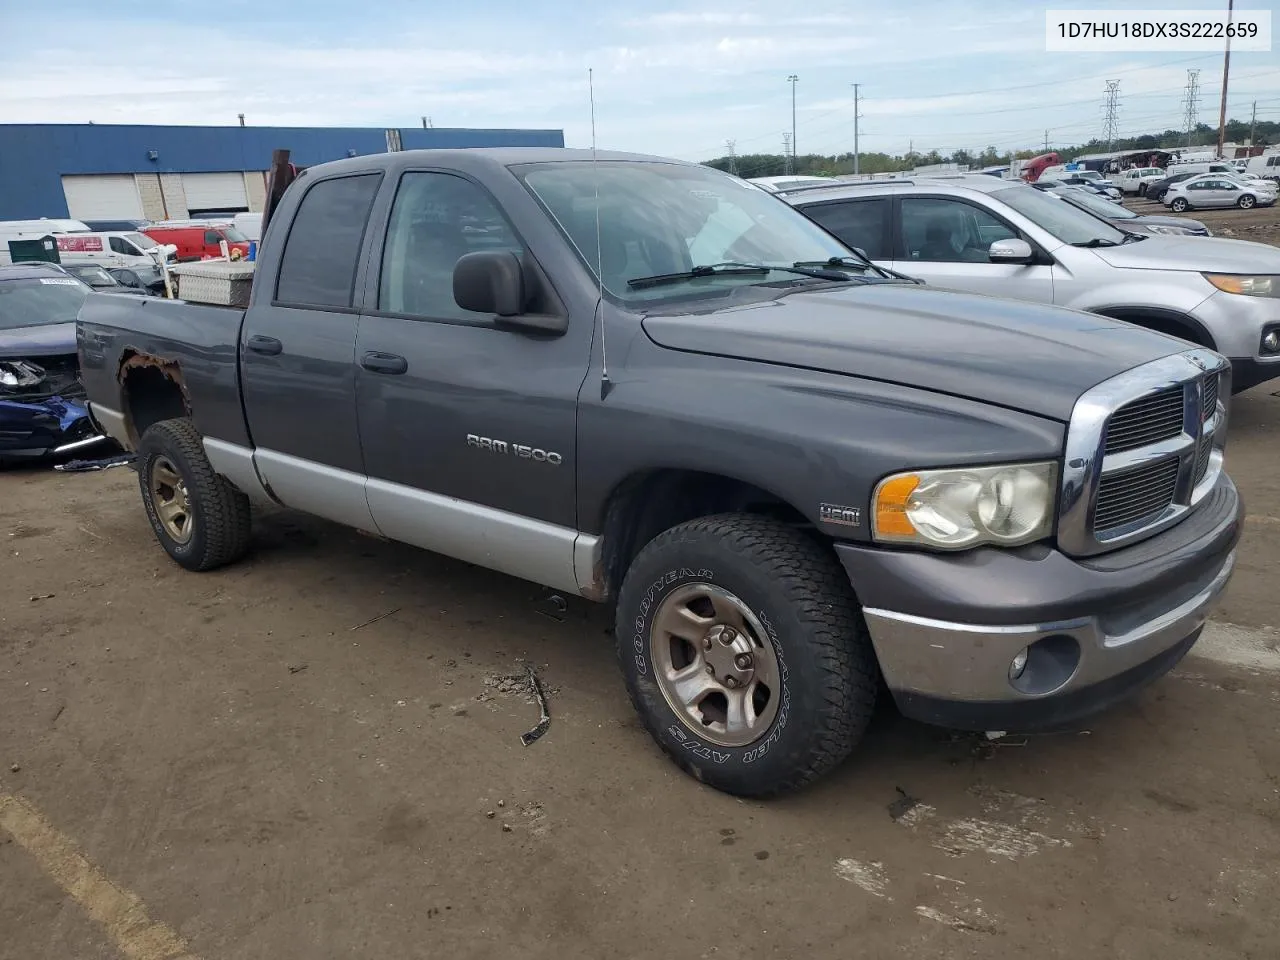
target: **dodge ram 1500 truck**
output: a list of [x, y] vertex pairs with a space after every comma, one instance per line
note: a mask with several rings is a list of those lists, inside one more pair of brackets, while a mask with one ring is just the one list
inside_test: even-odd
[[1165, 672], [1190, 649], [1231, 574], [1243, 506], [1222, 465], [1231, 369], [1218, 353], [1119, 321], [1055, 307], [935, 290], [876, 268], [772, 194], [703, 166], [625, 154], [512, 149], [389, 153], [312, 166], [287, 187], [265, 231], [247, 311], [175, 301], [90, 295], [78, 319], [83, 376], [96, 423], [134, 450], [143, 504], [158, 542], [182, 566], [201, 571], [238, 559], [250, 546], [250, 501], [274, 502], [614, 606], [617, 653], [633, 703], [660, 748], [698, 779], [741, 796], [775, 795], [814, 779], [848, 755], [864, 732], [882, 679], [905, 715], [956, 728], [1014, 730], [1059, 726], [1119, 699]]

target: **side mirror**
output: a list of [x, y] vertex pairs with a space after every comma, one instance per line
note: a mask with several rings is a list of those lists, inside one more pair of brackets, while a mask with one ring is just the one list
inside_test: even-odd
[[1032, 263], [1035, 257], [1034, 252], [1028, 242], [1017, 238], [996, 241], [990, 245], [988, 257], [991, 263], [1028, 264]]
[[498, 326], [547, 334], [563, 334], [568, 328], [567, 316], [526, 313], [532, 294], [520, 256], [513, 251], [480, 251], [466, 254], [456, 262], [453, 274], [453, 290], [455, 302], [465, 310], [496, 315]]
[[523, 268], [518, 255], [510, 251], [482, 251], [465, 254], [456, 263], [453, 274], [453, 289], [455, 302], [465, 310], [508, 317], [521, 313], [525, 307], [526, 300]]

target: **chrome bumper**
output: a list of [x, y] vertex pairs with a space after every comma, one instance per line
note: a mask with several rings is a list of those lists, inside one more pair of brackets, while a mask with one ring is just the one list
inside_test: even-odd
[[[886, 682], [895, 695], [904, 693], [951, 701], [990, 702], [1032, 701], [1077, 692], [1127, 672], [1170, 651], [1201, 628], [1226, 587], [1236, 559], [1233, 549], [1209, 579], [1190, 596], [1171, 604], [1160, 598], [1136, 610], [1108, 617], [1095, 616], [1027, 625], [990, 626], [934, 620], [884, 609], [866, 608], [864, 614]], [[1079, 648], [1075, 664], [1064, 664], [1053, 686], [1032, 691], [1016, 688], [1009, 672], [1015, 655], [1037, 642], [1059, 637], [1072, 639]]]

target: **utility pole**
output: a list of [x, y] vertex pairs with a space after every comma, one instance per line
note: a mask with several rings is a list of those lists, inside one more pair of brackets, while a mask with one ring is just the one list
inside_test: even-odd
[[1047, 153], [1050, 151], [1050, 141], [1049, 130], [1046, 128], [1044, 138], [1044, 152]]
[[[1230, 34], [1228, 29], [1224, 57], [1223, 77], [1221, 94], [1219, 126], [1216, 156], [1222, 157], [1224, 144], [1228, 88], [1230, 53]], [[1233, 0], [1228, 0], [1228, 28], [1231, 24], [1233, 12]]]
[[245, 126], [245, 114], [240, 113], [238, 114], [239, 124], [240, 128]]
[[859, 126], [859, 83], [853, 83], [854, 95], [854, 175], [860, 174]]
[[792, 162], [793, 143], [792, 138], [789, 132], [784, 131], [782, 135], [783, 140], [784, 162], [784, 174], [789, 175], [794, 174], [793, 161]]
[[736, 141], [732, 139], [727, 139], [725, 143], [728, 152], [729, 164], [728, 172], [732, 175], [737, 175], [738, 171], [736, 159]]
[[1249, 144], [1251, 148], [1254, 144], [1256, 123], [1256, 100], [1254, 100], [1252, 104], [1252, 112], [1250, 128]]
[[430, 116], [421, 116], [422, 125], [423, 129], [428, 129], [433, 126], [432, 119]]
[[1199, 98], [1199, 69], [1188, 69], [1186, 91], [1184, 101], [1184, 122], [1187, 132], [1187, 144], [1188, 150], [1192, 145], [1193, 135], [1198, 123], [1197, 111]]
[[1119, 105], [1118, 101], [1120, 80], [1107, 80], [1106, 85], [1107, 98], [1105, 108], [1103, 140], [1107, 143], [1107, 152], [1111, 151], [1113, 143], [1118, 133], [1118, 113]]
[[790, 139], [791, 147], [791, 156], [795, 157], [796, 131], [796, 85], [798, 78], [797, 74], [792, 74], [787, 77], [787, 81], [791, 84], [792, 116], [791, 133]]

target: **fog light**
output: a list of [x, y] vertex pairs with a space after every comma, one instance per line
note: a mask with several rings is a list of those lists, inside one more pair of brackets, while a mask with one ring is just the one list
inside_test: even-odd
[[1263, 349], [1267, 352], [1275, 352], [1280, 351], [1280, 331], [1272, 330], [1263, 337], [1261, 342]]
[[1013, 659], [1010, 666], [1009, 675], [1011, 680], [1019, 678], [1022, 674], [1028, 661], [1029, 652], [1027, 648], [1023, 648]]

